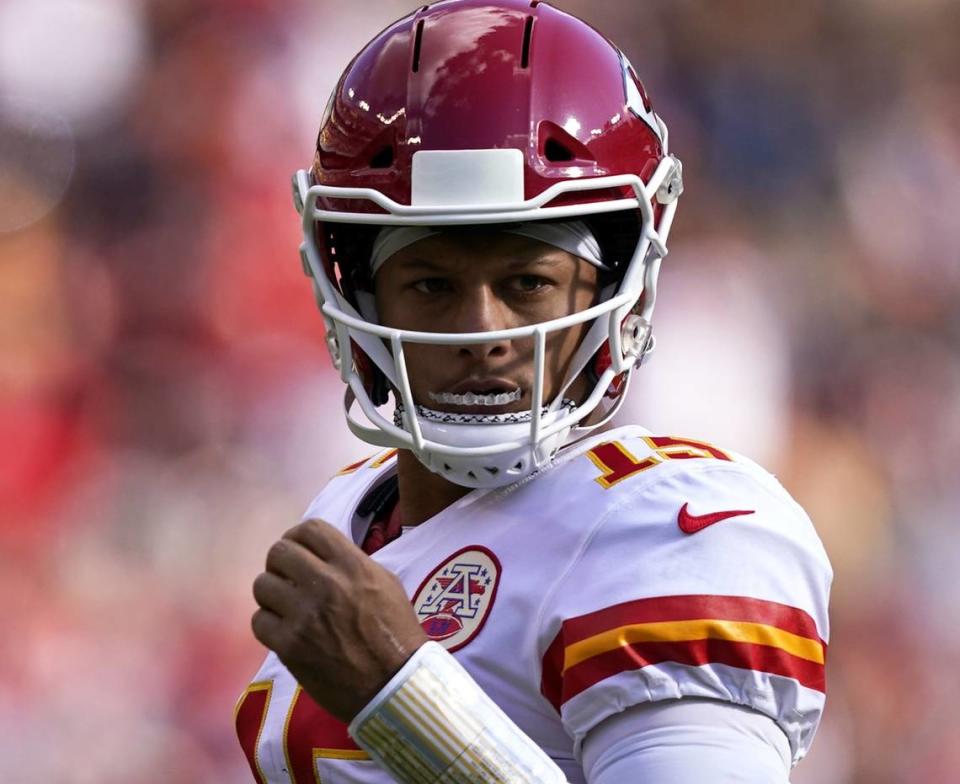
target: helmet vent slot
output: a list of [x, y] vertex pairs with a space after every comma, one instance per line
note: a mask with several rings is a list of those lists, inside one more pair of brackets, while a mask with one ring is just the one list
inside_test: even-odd
[[417, 24], [414, 46], [412, 65], [412, 70], [414, 73], [419, 72], [421, 53], [423, 33], [425, 21], [421, 19]]
[[387, 145], [378, 150], [372, 157], [369, 164], [370, 168], [379, 169], [384, 169], [389, 168], [393, 165], [394, 157], [393, 145]]
[[544, 146], [544, 155], [549, 162], [566, 162], [575, 160], [576, 155], [559, 141], [553, 138], [548, 138]]
[[538, 130], [538, 154], [547, 165], [558, 166], [590, 166], [596, 163], [596, 158], [589, 148], [566, 129], [550, 121], [545, 120], [540, 122]]
[[523, 38], [521, 60], [521, 68], [526, 69], [529, 65], [529, 59], [533, 25], [534, 21], [533, 16], [528, 16], [525, 23]]

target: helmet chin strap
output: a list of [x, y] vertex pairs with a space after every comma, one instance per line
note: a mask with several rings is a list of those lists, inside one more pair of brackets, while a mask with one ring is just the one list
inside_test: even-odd
[[[453, 425], [486, 426], [528, 424], [532, 418], [532, 411], [528, 409], [521, 411], [495, 414], [469, 413], [442, 411], [423, 406], [417, 405], [415, 409], [416, 416], [422, 421]], [[570, 409], [576, 408], [576, 402], [571, 399], [564, 398], [558, 405], [545, 406], [541, 411], [544, 416], [559, 407]], [[403, 427], [403, 417], [404, 407], [402, 403], [398, 401], [394, 414], [394, 424], [399, 427]]]

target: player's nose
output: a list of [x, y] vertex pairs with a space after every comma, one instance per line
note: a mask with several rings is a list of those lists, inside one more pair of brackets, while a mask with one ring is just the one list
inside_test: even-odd
[[[463, 333], [493, 332], [508, 329], [515, 326], [509, 309], [489, 286], [478, 286], [465, 292], [458, 303], [453, 332]], [[458, 354], [479, 359], [494, 356], [504, 356], [510, 347], [510, 339], [494, 339], [477, 343], [465, 343], [456, 345]]]

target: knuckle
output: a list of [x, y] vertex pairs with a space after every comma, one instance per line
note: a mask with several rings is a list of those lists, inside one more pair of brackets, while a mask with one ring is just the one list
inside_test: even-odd
[[268, 565], [275, 564], [286, 556], [289, 551], [288, 543], [282, 539], [275, 542], [268, 551], [267, 556], [267, 561]]
[[262, 610], [257, 610], [253, 615], [251, 619], [251, 628], [256, 639], [265, 644], [269, 644], [270, 640], [269, 628], [266, 621], [266, 617]]
[[337, 573], [331, 576], [327, 587], [327, 591], [331, 598], [336, 598], [338, 601], [343, 602], [348, 600], [355, 596], [357, 587], [352, 575], [348, 573]]
[[284, 532], [282, 536], [281, 541], [292, 539], [296, 539], [297, 535], [303, 530], [304, 523], [300, 523], [291, 527]]
[[266, 573], [261, 573], [254, 579], [252, 587], [254, 598], [260, 603], [264, 597], [266, 591], [268, 579]]
[[294, 656], [298, 647], [299, 635], [294, 632], [289, 623], [275, 624], [263, 610], [259, 610], [252, 616], [251, 625], [255, 638], [262, 644], [277, 654], [283, 660], [287, 660]]
[[326, 536], [326, 530], [327, 524], [315, 517], [305, 521], [299, 526], [302, 533], [307, 538], [315, 541]]

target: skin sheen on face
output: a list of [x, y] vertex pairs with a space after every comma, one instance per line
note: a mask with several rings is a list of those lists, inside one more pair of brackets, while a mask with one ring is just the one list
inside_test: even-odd
[[[416, 331], [463, 333], [502, 330], [551, 320], [590, 308], [597, 301], [597, 267], [565, 251], [533, 239], [490, 230], [450, 231], [418, 241], [392, 255], [378, 271], [375, 281], [376, 308], [382, 325]], [[490, 414], [529, 410], [534, 378], [534, 340], [530, 338], [457, 345], [429, 345], [406, 342], [404, 348], [413, 395], [417, 403], [436, 410]], [[550, 402], [559, 392], [574, 353], [589, 325], [579, 325], [547, 335], [545, 362], [544, 403]], [[578, 378], [564, 396], [579, 400], [586, 394], [586, 382]]]

